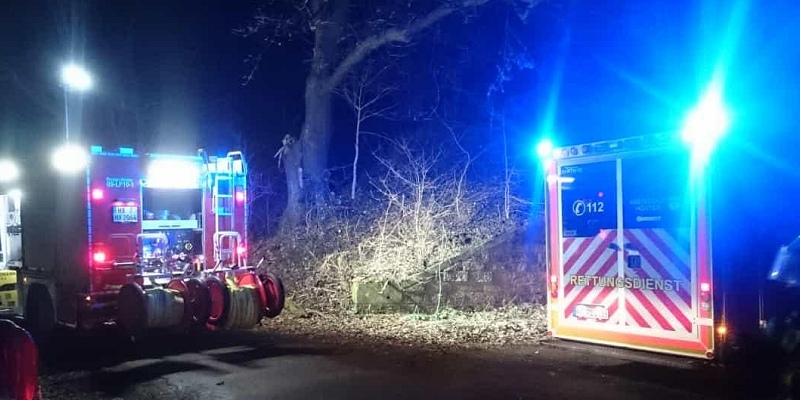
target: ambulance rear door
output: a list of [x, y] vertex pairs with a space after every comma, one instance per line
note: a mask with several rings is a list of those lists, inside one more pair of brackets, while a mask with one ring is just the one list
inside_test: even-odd
[[551, 259], [551, 267], [559, 284], [555, 298], [551, 300], [551, 329], [553, 336], [626, 347], [706, 358], [714, 348], [709, 332], [712, 318], [705, 318], [698, 312], [700, 285], [698, 281], [697, 191], [693, 189], [688, 153], [680, 148], [669, 148], [557, 160], [555, 171], [558, 175], [554, 196], [550, 196], [557, 219], [558, 235], [550, 234], [550, 240], [558, 243], [550, 249], [556, 253]]

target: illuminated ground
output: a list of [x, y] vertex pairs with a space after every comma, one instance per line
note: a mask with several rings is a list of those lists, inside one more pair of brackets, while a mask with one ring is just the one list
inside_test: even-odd
[[275, 333], [254, 332], [203, 335], [193, 340], [158, 336], [130, 346], [121, 341], [66, 338], [59, 340], [60, 349], [49, 355], [50, 363], [42, 378], [45, 399], [94, 399], [98, 398], [169, 399], [484, 399], [643, 399], [759, 398], [750, 393], [740, 392], [742, 378], [726, 379], [721, 368], [683, 369], [624, 360], [589, 352], [578, 352], [543, 346], [516, 346], [495, 350], [448, 351], [393, 346], [389, 343], [369, 343], [337, 345], [337, 338], [327, 338], [325, 342]]

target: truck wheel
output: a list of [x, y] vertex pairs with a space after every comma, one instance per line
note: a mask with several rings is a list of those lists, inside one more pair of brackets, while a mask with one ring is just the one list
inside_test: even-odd
[[44, 343], [50, 340], [56, 325], [55, 320], [55, 314], [52, 299], [46, 288], [39, 286], [32, 286], [29, 290], [25, 306], [25, 319], [29, 327], [31, 333], [38, 343]]
[[130, 337], [135, 337], [141, 334], [146, 329], [147, 321], [147, 298], [144, 289], [136, 283], [129, 283], [121, 286], [117, 299], [117, 320], [123, 332]]
[[272, 273], [267, 273], [259, 276], [260, 281], [261, 280], [265, 290], [267, 303], [266, 305], [265, 316], [269, 318], [274, 318], [281, 314], [284, 307], [285, 299], [285, 293], [284, 286], [281, 279]]
[[214, 276], [208, 276], [205, 281], [205, 284], [208, 289], [210, 302], [208, 324], [212, 329], [225, 327], [230, 309], [231, 295], [230, 290], [225, 282]]
[[199, 279], [195, 278], [190, 278], [185, 282], [188, 289], [188, 297], [191, 307], [192, 325], [204, 327], [208, 321], [210, 313], [210, 305], [211, 301], [208, 287]]

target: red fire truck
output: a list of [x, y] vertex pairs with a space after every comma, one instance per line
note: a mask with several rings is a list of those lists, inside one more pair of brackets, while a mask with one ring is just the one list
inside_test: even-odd
[[[97, 146], [88, 149], [75, 145], [65, 145], [53, 154], [33, 152], [14, 161], [0, 161], [7, 168], [0, 172], [0, 314], [23, 316], [33, 333], [48, 334], [57, 324], [80, 329], [90, 329], [114, 322], [133, 335], [153, 328], [190, 329], [252, 328], [265, 316], [274, 318], [282, 311], [284, 297], [282, 281], [272, 273], [255, 274], [257, 267], [249, 262], [247, 225], [248, 211], [247, 164], [241, 152], [231, 152], [217, 158], [202, 151], [192, 155], [138, 154], [131, 148], [107, 149]], [[49, 158], [53, 165], [41, 165]]]

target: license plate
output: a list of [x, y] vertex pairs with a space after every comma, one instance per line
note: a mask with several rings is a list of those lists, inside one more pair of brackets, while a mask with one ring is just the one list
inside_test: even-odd
[[113, 222], [118, 223], [130, 223], [138, 221], [138, 207], [132, 206], [114, 206], [113, 209]]
[[608, 311], [605, 307], [601, 305], [579, 304], [573, 310], [573, 316], [580, 319], [593, 320], [608, 320]]

